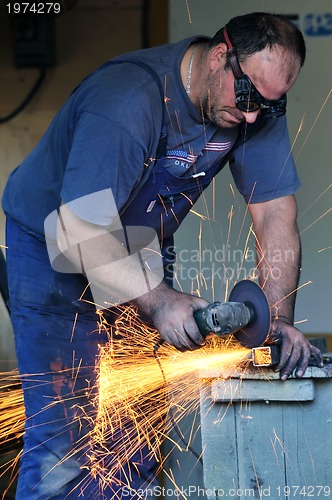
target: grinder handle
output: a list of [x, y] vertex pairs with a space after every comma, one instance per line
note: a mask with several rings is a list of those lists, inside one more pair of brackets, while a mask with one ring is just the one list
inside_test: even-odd
[[207, 316], [212, 304], [204, 308], [194, 311], [194, 317], [197, 324], [199, 330], [203, 337], [206, 338], [210, 333], [211, 335], [211, 329], [208, 324], [207, 317]]

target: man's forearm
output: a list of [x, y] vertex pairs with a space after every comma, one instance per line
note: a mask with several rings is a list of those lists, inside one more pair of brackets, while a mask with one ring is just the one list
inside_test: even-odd
[[[58, 221], [57, 239], [59, 248], [67, 259], [74, 264], [77, 271], [85, 275], [90, 283], [91, 290], [96, 302], [96, 297], [104, 297], [105, 304], [97, 301], [96, 307], [108, 307], [113, 304], [128, 302], [139, 297], [144, 296], [159, 285], [163, 278], [163, 269], [159, 246], [155, 249], [153, 245], [143, 244], [143, 248], [137, 248], [133, 245], [133, 254], [128, 250], [130, 235], [124, 228], [120, 227], [113, 228], [113, 232], [108, 228], [92, 225], [78, 218], [66, 205], [62, 205]], [[142, 234], [142, 228], [134, 228], [137, 234], [132, 235], [137, 238]], [[118, 235], [123, 241], [119, 240], [114, 234]], [[153, 271], [151, 263], [156, 264]]]
[[257, 239], [257, 246], [258, 266], [260, 273], [260, 282], [266, 292], [271, 308], [272, 315], [274, 319], [271, 329], [271, 341], [281, 343], [280, 363], [274, 369], [280, 373], [281, 380], [286, 380], [292, 373], [295, 368], [296, 377], [302, 377], [308, 365], [310, 356], [314, 356], [317, 366], [322, 366], [322, 358], [319, 350], [311, 345], [302, 333], [293, 326], [294, 318], [294, 308], [300, 270], [301, 252], [301, 244], [296, 222], [297, 214], [296, 202], [294, 196], [288, 196], [260, 204], [253, 205], [250, 209], [255, 228]]
[[265, 216], [256, 221], [255, 229], [257, 240], [257, 254], [260, 284], [263, 286], [268, 298], [271, 308], [272, 316], [280, 318], [293, 324], [294, 318], [294, 308], [299, 279], [301, 260], [301, 244], [298, 230], [296, 222], [296, 207], [295, 200], [291, 197], [287, 197], [284, 204], [276, 202], [275, 206], [270, 210], [266, 210]]
[[[58, 228], [57, 241], [58, 247], [79, 272], [85, 275], [90, 282], [90, 287], [97, 307], [110, 307], [118, 303], [131, 302], [151, 318], [162, 339], [179, 350], [196, 349], [204, 345], [205, 340], [199, 330], [193, 315], [194, 311], [206, 306], [207, 302], [202, 298], [176, 291], [163, 282], [163, 272], [162, 261], [159, 245], [157, 251], [153, 244], [151, 248], [140, 248], [140, 244], [130, 248], [128, 237], [130, 228], [125, 229], [117, 225], [117, 230], [120, 234], [120, 240], [109, 229], [90, 224], [78, 218], [67, 206], [62, 205], [58, 222]], [[136, 243], [142, 240], [146, 229], [148, 237], [150, 228], [138, 228], [134, 227], [134, 239]], [[125, 242], [121, 241], [121, 231], [125, 231]], [[138, 229], [139, 234], [135, 233]]]
[[[274, 238], [275, 244], [272, 248], [262, 240], [257, 251], [259, 275], [260, 284], [263, 286], [269, 300], [273, 317], [287, 318], [292, 325], [294, 318], [294, 308], [300, 273], [301, 248], [298, 231], [294, 231], [283, 234], [283, 239]], [[273, 238], [273, 229], [270, 234]]]

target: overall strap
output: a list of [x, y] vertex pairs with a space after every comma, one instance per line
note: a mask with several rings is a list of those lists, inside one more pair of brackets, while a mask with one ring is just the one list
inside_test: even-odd
[[[115, 64], [130, 63], [139, 66], [151, 74], [157, 84], [160, 95], [162, 108], [162, 124], [161, 131], [158, 144], [155, 155], [155, 158], [158, 159], [162, 158], [166, 156], [167, 148], [167, 132], [166, 111], [165, 106], [164, 93], [162, 85], [160, 78], [156, 72], [152, 67], [145, 63], [141, 61], [137, 61], [121, 59], [110, 61], [105, 64]], [[127, 201], [120, 211], [120, 215], [124, 213], [127, 208], [133, 200], [137, 195], [148, 178], [151, 172], [152, 168], [146, 168], [146, 169], [140, 181], [131, 193]]]

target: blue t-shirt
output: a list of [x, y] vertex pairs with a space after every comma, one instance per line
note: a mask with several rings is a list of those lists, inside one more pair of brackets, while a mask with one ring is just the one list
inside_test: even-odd
[[[146, 70], [134, 64], [106, 64], [84, 79], [56, 115], [40, 142], [22, 163], [10, 176], [5, 189], [2, 201], [4, 212], [30, 230], [40, 235], [44, 235], [44, 222], [47, 216], [59, 207], [62, 199], [65, 203], [96, 193], [112, 191], [115, 205], [100, 197], [100, 203], [75, 204], [77, 215], [88, 222], [104, 225], [110, 224], [115, 215], [113, 206], [120, 210], [142, 178], [145, 167], [153, 162], [158, 144], [162, 121], [162, 102], [156, 81]], [[166, 167], [176, 176], [203, 175], [211, 165], [223, 160], [233, 147], [239, 135], [239, 127], [223, 129], [207, 121], [202, 122], [202, 116], [189, 99], [183, 86], [180, 74], [180, 64], [186, 50], [193, 41], [204, 40], [204, 37], [194, 37], [175, 43], [129, 53], [118, 58], [144, 62], [153, 68], [159, 76], [164, 90], [167, 119], [167, 150]], [[259, 119], [254, 125], [246, 127], [249, 139], [234, 150], [230, 166], [237, 187], [247, 201], [253, 203], [265, 201], [294, 193], [300, 184], [293, 161], [285, 117], [274, 119]]]

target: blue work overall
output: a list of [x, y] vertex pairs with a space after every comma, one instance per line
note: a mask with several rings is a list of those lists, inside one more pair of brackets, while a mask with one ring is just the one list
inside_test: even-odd
[[[91, 403], [96, 379], [95, 365], [98, 354], [98, 345], [108, 342], [108, 332], [98, 332], [96, 308], [87, 301], [78, 301], [87, 285], [85, 277], [79, 274], [67, 274], [56, 272], [51, 267], [44, 238], [32, 233], [12, 220], [7, 218], [7, 259], [11, 316], [14, 330], [18, 365], [23, 385], [26, 417], [23, 455], [21, 459], [17, 495], [17, 500], [57, 500], [85, 498], [94, 499], [124, 498], [120, 484], [126, 485], [129, 476], [132, 490], [139, 490], [154, 480], [156, 464], [152, 459], [147, 460], [148, 450], [143, 449], [132, 458], [131, 462], [136, 464], [120, 472], [114, 482], [101, 492], [98, 479], [93, 479], [89, 470], [89, 443], [84, 441], [84, 436], [90, 431], [88, 421], [80, 416], [81, 408], [92, 416], [95, 409]], [[158, 233], [166, 268], [165, 279], [170, 280], [173, 255], [172, 240], [174, 233], [203, 190], [221, 168], [220, 164], [213, 165], [205, 176], [185, 178], [172, 176], [165, 168], [166, 122], [165, 113], [156, 161], [141, 187], [122, 212], [121, 219], [124, 226], [150, 226]], [[93, 300], [88, 290], [84, 297]], [[141, 498], [131, 493], [130, 499]], [[111, 451], [113, 444], [106, 443]]]

